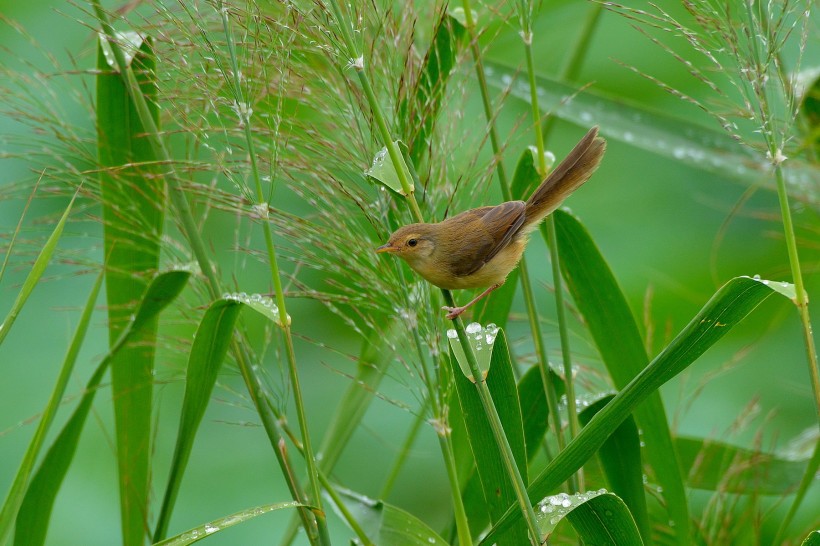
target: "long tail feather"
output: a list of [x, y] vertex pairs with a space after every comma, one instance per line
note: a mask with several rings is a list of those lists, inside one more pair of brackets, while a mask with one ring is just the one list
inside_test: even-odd
[[573, 192], [588, 180], [598, 167], [606, 148], [606, 141], [598, 135], [598, 127], [594, 126], [585, 135], [560, 164], [556, 167], [533, 193], [527, 202], [525, 227], [534, 225], [554, 210]]

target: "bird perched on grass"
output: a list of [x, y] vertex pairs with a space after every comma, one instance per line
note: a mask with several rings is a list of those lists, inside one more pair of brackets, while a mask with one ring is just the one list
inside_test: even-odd
[[523, 255], [531, 232], [574, 191], [589, 179], [597, 168], [606, 149], [606, 141], [599, 136], [597, 125], [589, 131], [558, 166], [551, 172], [526, 201], [508, 201], [495, 206], [487, 206], [468, 210], [438, 223], [416, 223], [403, 226], [391, 234], [387, 243], [377, 248], [376, 253], [391, 253], [406, 261], [410, 267], [435, 286], [448, 290], [488, 287], [485, 291], [462, 307], [444, 307], [448, 319], [453, 319], [504, 283]]

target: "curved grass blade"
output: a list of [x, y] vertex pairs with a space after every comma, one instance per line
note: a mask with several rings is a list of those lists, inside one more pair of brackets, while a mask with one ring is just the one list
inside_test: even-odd
[[16, 320], [16, 319], [44, 272], [50, 260], [64, 229], [65, 224], [77, 195], [77, 193], [75, 193], [57, 224], [38, 255], [15, 300], [5, 319], [0, 325], [0, 346]]
[[[770, 176], [771, 164], [763, 157], [742, 146], [727, 134], [672, 115], [667, 112], [648, 108], [596, 90], [578, 90], [575, 86], [541, 75], [536, 76], [540, 107], [558, 117], [586, 128], [594, 124], [599, 124], [602, 136], [623, 142], [663, 157], [679, 161], [692, 167], [736, 179], [744, 183]], [[519, 76], [516, 68], [486, 59], [485, 64], [488, 84], [500, 89], [512, 88], [510, 95], [530, 103], [530, 91], [527, 79]], [[787, 180], [793, 183], [793, 188], [805, 200], [816, 203], [816, 196], [812, 196], [811, 181], [818, 178], [818, 167], [809, 163], [793, 160], [786, 172]]]
[[304, 505], [293, 501], [285, 502], [264, 505], [238, 512], [222, 518], [217, 519], [160, 542], [154, 543], [154, 546], [185, 546], [199, 541], [223, 530], [270, 512], [283, 509], [304, 507]]
[[400, 177], [392, 161], [388, 160], [388, 150], [386, 146], [377, 152], [373, 159], [371, 167], [365, 172], [366, 176], [373, 181], [394, 192], [405, 197], [415, 191], [414, 184], [414, 178], [411, 174], [408, 164], [408, 154], [406, 145], [400, 140], [397, 140], [393, 143], [400, 149], [402, 162], [401, 167], [404, 171], [405, 179], [409, 181], [411, 185], [408, 190], [404, 190], [400, 181]]
[[[557, 487], [590, 458], [624, 419], [661, 386], [685, 369], [748, 315], [753, 309], [774, 292], [768, 285], [758, 280], [747, 277], [736, 277], [721, 287], [675, 339], [628, 385], [617, 394], [615, 398], [592, 419], [576, 438], [567, 445], [532, 482], [528, 490], [530, 499], [539, 499]], [[485, 538], [481, 544], [491, 544], [497, 534], [522, 518], [517, 506], [511, 506], [502, 518]]]
[[[521, 410], [524, 439], [527, 460], [531, 461], [543, 443], [548, 427], [549, 408], [547, 403], [540, 370], [537, 366], [532, 366], [520, 379], [517, 386], [519, 403]], [[486, 509], [484, 497], [479, 476], [475, 471], [475, 466], [471, 460], [471, 473], [462, 494], [466, 511], [472, 528], [478, 530], [484, 529], [489, 522], [489, 516]], [[550, 369], [550, 380], [555, 387], [558, 397], [562, 396], [565, 391], [563, 379]], [[451, 420], [461, 415], [460, 407], [458, 412], [452, 411]]]
[[113, 358], [142, 328], [151, 323], [158, 314], [179, 295], [190, 277], [190, 273], [185, 271], [172, 271], [157, 275], [146, 290], [136, 314], [117, 342], [103, 359], [86, 385], [83, 397], [75, 410], [48, 451], [31, 481], [17, 516], [14, 542], [15, 546], [40, 546], [44, 543], [54, 501], [73, 458], [79, 439], [98, 387]]
[[[116, 70], [110, 46], [104, 37], [99, 38], [96, 86], [97, 149], [99, 155], [105, 252], [108, 257], [106, 280], [109, 338], [111, 346], [119, 338], [138, 302], [134, 296], [143, 293], [150, 280], [145, 275], [158, 269], [164, 218], [165, 194], [164, 179], [154, 166], [156, 158], [125, 83]], [[140, 329], [138, 341], [122, 349], [111, 363], [112, 395], [114, 406], [123, 540], [124, 544], [142, 545], [145, 539], [145, 515], [148, 511], [151, 468], [153, 378], [156, 337], [156, 324]], [[150, 40], [130, 31], [121, 35], [128, 61], [137, 76], [140, 90], [145, 97], [154, 123], [160, 121], [156, 100], [158, 87], [152, 76], [156, 67], [156, 60]]]
[[399, 106], [399, 119], [404, 121], [409, 127], [402, 134], [408, 134], [408, 147], [413, 164], [418, 164], [425, 152], [441, 107], [442, 100], [445, 95], [446, 86], [460, 50], [465, 46], [465, 29], [462, 23], [443, 10], [436, 25], [432, 42], [427, 52], [414, 89], [411, 93], [412, 101], [406, 98]]
[[[333, 416], [317, 453], [317, 464], [322, 473], [330, 475], [349, 440], [357, 429], [393, 359], [392, 339], [398, 329], [398, 324], [394, 322], [385, 332], [373, 330], [368, 338], [363, 341], [357, 366], [357, 373], [343, 395], [337, 407], [333, 412]], [[287, 531], [279, 544], [291, 544], [299, 528], [298, 518], [294, 516], [289, 524]]]
[[[481, 482], [486, 508], [492, 521], [497, 521], [509, 504], [518, 502], [481, 401], [473, 383], [466, 375], [453, 370], [454, 381], [477, 472]], [[492, 353], [486, 381], [523, 480], [527, 483], [527, 467], [522, 418], [512, 365], [504, 332], [500, 329], [491, 348]], [[499, 544], [529, 544], [526, 526], [522, 522], [513, 529], [497, 539]]]
[[197, 329], [188, 362], [184, 395], [177, 438], [162, 506], [154, 536], [154, 542], [160, 541], [165, 537], [173, 508], [190, 454], [192, 450], [196, 432], [203, 417], [216, 381], [219, 370], [227, 352], [241, 307], [235, 300], [218, 300], [208, 308]]
[[615, 494], [603, 492], [589, 492], [573, 495], [561, 494], [546, 498], [539, 505], [538, 516], [540, 528], [544, 534], [549, 534], [566, 517], [585, 544], [600, 546], [641, 546], [643, 542], [630, 512], [625, 503]]
[[[647, 544], [651, 543], [651, 528], [643, 482], [643, 473], [641, 461], [641, 441], [635, 419], [631, 416], [625, 419], [599, 449], [598, 458], [604, 471], [611, 490], [626, 504], [640, 531], [640, 535]], [[611, 401], [614, 395], [607, 395], [594, 402], [579, 412], [579, 420], [585, 426], [605, 405]]]
[[447, 542], [424, 523], [411, 514], [399, 508], [380, 501], [376, 501], [350, 491], [337, 488], [338, 495], [346, 501], [346, 507], [363, 529], [374, 545], [407, 546], [448, 546]]
[[777, 544], [785, 534], [792, 520], [800, 507], [820, 468], [820, 441], [815, 441], [814, 450], [801, 479], [795, 495], [787, 513], [783, 518], [779, 527], [773, 543]]
[[[617, 390], [622, 389], [647, 366], [649, 361], [636, 323], [625, 297], [607, 263], [587, 231], [577, 218], [561, 209], [554, 213], [561, 269], [569, 290], [584, 319]], [[675, 452], [673, 440], [660, 394], [654, 391], [635, 410], [635, 420], [643, 432], [646, 456], [664, 493], [670, 520], [674, 522], [674, 531], [680, 544], [688, 541], [689, 513], [684, 481]], [[638, 515], [641, 530], [645, 531], [643, 515]], [[630, 498], [629, 507], [634, 510], [635, 506]]]
[[88, 328], [104, 277], [104, 270], [102, 270], [92, 288], [81, 316], [62, 366], [57, 380], [34, 435], [30, 442], [0, 513], [0, 544], [5, 544], [11, 532], [13, 524], [23, 500], [36, 461], [63, 396]]
[[820, 546], [820, 530], [816, 530], [811, 532], [802, 543], [802, 546]]
[[762, 495], [781, 495], [798, 487], [808, 464], [808, 460], [790, 460], [779, 458], [772, 454], [747, 449], [708, 439], [679, 437], [674, 440], [682, 467], [688, 473], [687, 483], [692, 488], [740, 494], [751, 493]]
[[[532, 366], [518, 382], [518, 390], [523, 422], [524, 436], [528, 461], [532, 460], [543, 440], [548, 428], [549, 408], [547, 401], [540, 369], [536, 366]], [[564, 380], [550, 368], [550, 383], [555, 386], [556, 394], [559, 398], [564, 395], [566, 390]]]
[[12, 256], [17, 238], [20, 232], [30, 206], [39, 188], [39, 185], [46, 170], [43, 170], [34, 185], [24, 206], [15, 229], [12, 233], [6, 249], [5, 255], [0, 266], [0, 283], [1, 283], [8, 265]]
[[804, 134], [806, 138], [805, 147], [814, 149], [815, 154], [820, 153], [820, 76], [820, 70], [815, 69], [813, 75], [813, 81], [806, 83], [800, 105], [800, 114], [805, 124], [804, 130]]

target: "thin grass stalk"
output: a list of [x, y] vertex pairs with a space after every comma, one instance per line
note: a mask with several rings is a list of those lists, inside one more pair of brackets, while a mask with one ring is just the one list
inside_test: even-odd
[[[474, 376], [477, 380], [476, 385], [510, 477], [535, 544], [540, 543], [535, 515], [526, 493], [526, 487], [518, 469], [488, 388], [485, 383], [481, 381], [475, 356], [468, 340], [460, 317], [455, 317], [453, 322], [463, 349]], [[364, 57], [357, 55], [350, 29], [342, 13], [337, 0], [331, 0], [331, 5], [350, 57], [354, 60], [351, 64], [355, 70], [363, 88], [376, 123], [398, 176], [410, 208], [419, 223], [424, 221], [405, 171], [402, 156], [391, 136], [382, 112], [364, 69]], [[457, 505], [463, 503], [455, 474], [455, 468], [450, 469], [448, 463], [448, 475]], [[452, 458], [452, 449], [449, 445], [449, 435], [439, 435], [445, 452], [445, 459]], [[441, 289], [444, 298], [448, 305], [455, 306], [455, 302], [449, 290]], [[469, 535], [469, 529], [464, 529], [457, 516], [459, 538]], [[455, 512], [458, 516], [459, 510], [458, 506]], [[431, 396], [431, 401], [435, 400], [435, 396]]]
[[[171, 157], [150, 114], [145, 98], [139, 90], [139, 85], [133, 72], [128, 65], [118, 44], [116, 34], [98, 0], [92, 0], [93, 8], [111, 48], [121, 76], [124, 78], [129, 95], [146, 130], [146, 137], [161, 164], [172, 165]], [[184, 235], [191, 246], [196, 260], [207, 281], [206, 285], [212, 298], [217, 299], [221, 293], [221, 284], [211, 263], [183, 188], [173, 172], [169, 172], [166, 178], [170, 190], [169, 194], [180, 218]], [[277, 447], [281, 438], [276, 429], [277, 416], [270, 409], [272, 404], [264, 403], [266, 395], [261, 388], [261, 380], [250, 366], [250, 358], [244, 346], [234, 339], [232, 346], [240, 371], [274, 450], [286, 476], [289, 463], [286, 458], [279, 457]], [[295, 500], [300, 503], [304, 496], [298, 494], [299, 484], [288, 480], [288, 485]], [[308, 535], [313, 536], [308, 527]]]
[[[501, 452], [506, 470], [512, 480], [512, 484], [534, 545], [539, 545], [541, 542], [534, 510], [528, 496], [526, 486], [517, 465], [487, 384], [478, 366], [475, 355], [469, 342], [460, 317], [453, 318], [453, 323], [465, 354], [470, 371], [492, 431]], [[455, 302], [450, 291], [441, 289], [448, 306], [455, 307]]]
[[280, 314], [280, 324], [284, 337], [290, 378], [303, 446], [302, 452], [306, 463], [312, 497], [312, 505], [316, 507], [314, 514], [322, 544], [331, 544], [321, 500], [321, 492], [315, 458], [310, 439], [293, 343], [290, 323], [286, 307], [276, 251], [270, 226], [267, 218], [269, 207], [264, 203], [265, 199], [251, 129], [249, 110], [244, 98], [239, 77], [239, 68], [227, 10], [221, 1], [218, 5], [229, 53], [233, 78], [233, 88], [238, 106], [237, 110], [242, 123], [251, 164], [251, 169], [255, 187], [257, 206], [265, 211], [262, 217], [262, 225], [275, 295]]
[[[412, 190], [411, 181], [407, 178], [402, 156], [391, 136], [384, 117], [364, 68], [363, 57], [358, 57], [358, 61], [354, 61], [352, 65], [365, 92], [371, 111], [395, 169], [412, 213], [418, 222], [424, 221]], [[441, 433], [447, 427], [442, 427], [436, 431], [444, 459], [454, 505], [454, 512], [460, 544], [464, 546], [471, 544], [472, 540], [460, 490], [449, 433]], [[426, 368], [426, 362], [422, 355], [417, 331], [414, 329], [414, 336], [419, 352], [419, 357], [424, 368], [424, 375], [435, 420], [444, 419], [436, 397], [431, 375]], [[336, 0], [331, 0], [331, 5], [346, 46], [351, 57], [355, 58], [356, 48], [348, 25]], [[469, 344], [463, 344], [465, 351], [471, 351]]]
[[[569, 336], [564, 303], [563, 284], [561, 274], [554, 217], [550, 215], [546, 220], [546, 230], [552, 271], [557, 319], [562, 356], [567, 403], [568, 425], [571, 440], [578, 435], [580, 428], [577, 412]], [[522, 40], [524, 45], [529, 86], [537, 155], [537, 169], [542, 178], [546, 177], [548, 168], [545, 155], [544, 139], [541, 129], [541, 119], [532, 49], [531, 6], [523, 0], [518, 4], [522, 29]], [[569, 479], [568, 484], [571, 494], [584, 489], [583, 467]]]
[[[818, 369], [818, 360], [808, 306], [808, 297], [803, 280], [785, 178], [782, 168], [782, 162], [786, 159], [775, 141], [773, 122], [764, 79], [758, 76], [751, 82], [754, 94], [758, 101], [757, 107], [762, 127], [762, 132], [766, 139], [769, 157], [774, 167], [777, 192], [790, 267], [795, 288], [795, 303], [798, 308], [803, 332], [812, 387], [818, 419], [820, 416], [820, 373]], [[757, 74], [764, 74], [764, 66], [761, 57], [758, 40], [750, 40], [751, 52]], [[766, 16], [759, 18], [752, 13], [752, 5], [747, 1], [746, 6], [748, 20], [753, 24], [758, 21], [768, 20]], [[762, 29], [754, 28], [760, 37], [769, 34]]]
[[425, 413], [422, 409], [415, 417], [413, 424], [410, 429], [400, 450], [398, 456], [390, 470], [379, 494], [380, 499], [386, 500], [389, 495], [409, 453], [411, 448], [417, 437], [422, 425], [425, 421]]
[[807, 355], [809, 370], [818, 418], [820, 418], [820, 372], [818, 372], [818, 360], [809, 310], [809, 300], [804, 284], [798, 254], [797, 245], [787, 192], [785, 179], [781, 165], [779, 162], [775, 167], [775, 176], [785, 238], [791, 271], [795, 288], [795, 303], [799, 312]]
[[47, 434], [57, 412], [74, 368], [77, 358], [85, 338], [87, 331], [104, 278], [105, 267], [103, 267], [91, 290], [65, 357], [57, 379], [34, 434], [25, 453], [0, 511], [0, 544], [6, 544], [10, 533], [14, 527], [12, 522], [16, 519], [23, 501], [25, 492], [31, 482], [33, 468], [44, 443]]
[[375, 546], [366, 533], [352, 514], [347, 508], [343, 501], [336, 491], [333, 485], [329, 481], [323, 473], [319, 472], [319, 479], [344, 519], [360, 540], [356, 543], [365, 546]]
[[[522, 256], [519, 266], [522, 290], [527, 308], [530, 327], [538, 363], [540, 368], [550, 415], [550, 420], [558, 445], [559, 451], [563, 450], [566, 443], [562, 431], [557, 395], [555, 388], [551, 383], [549, 377], [549, 365], [545, 346], [540, 328], [535, 300], [528, 273], [526, 258]], [[489, 128], [491, 143], [496, 160], [495, 168], [504, 201], [512, 200], [511, 190], [501, 158], [501, 148], [494, 121], [494, 117], [480, 51], [475, 30], [475, 23], [472, 13], [469, 0], [462, 0], [466, 21], [466, 28], [475, 65], [475, 69], [481, 95], [484, 112]]]
[[15, 243], [18, 235], [21, 231], [23, 222], [27, 214], [29, 208], [37, 191], [45, 170], [43, 170], [34, 185], [24, 207], [15, 229], [8, 244], [2, 265], [0, 265], [0, 282], [2, 282], [3, 277], [14, 250]]
[[455, 457], [451, 439], [451, 432], [445, 420], [434, 386], [433, 377], [427, 365], [427, 361], [424, 355], [421, 337], [417, 328], [412, 328], [414, 341], [419, 359], [421, 363], [428, 396], [434, 418], [434, 427], [444, 459], [451, 495], [454, 500], [454, 516], [460, 546], [467, 546], [472, 543], [472, 539], [466, 512], [463, 502], [459, 485], [458, 474], [455, 462]]

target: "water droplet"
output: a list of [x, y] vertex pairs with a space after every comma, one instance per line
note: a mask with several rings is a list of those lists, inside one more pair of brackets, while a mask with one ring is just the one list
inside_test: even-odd
[[465, 330], [467, 334], [473, 334], [477, 333], [481, 331], [481, 326], [478, 322], [473, 322], [468, 325]]
[[458, 335], [456, 330], [454, 329], [448, 329], [447, 333], [447, 337], [450, 339], [457, 339]]

